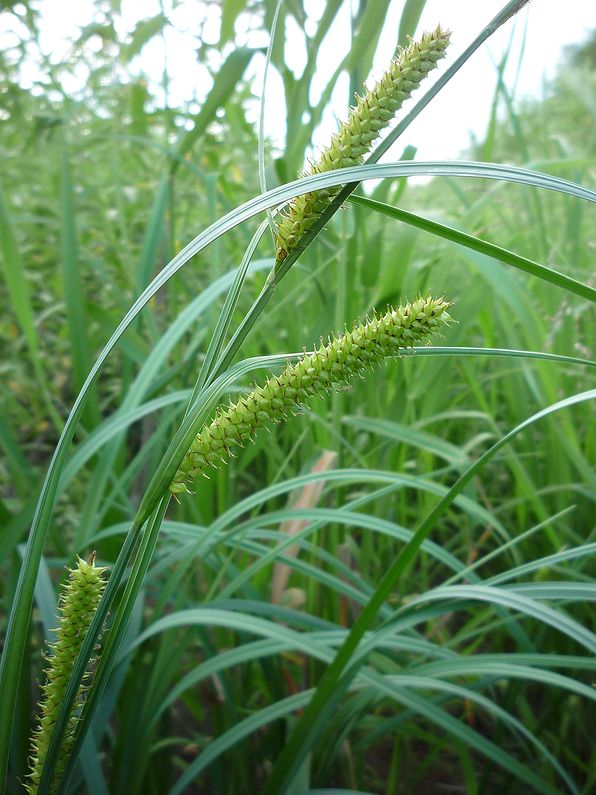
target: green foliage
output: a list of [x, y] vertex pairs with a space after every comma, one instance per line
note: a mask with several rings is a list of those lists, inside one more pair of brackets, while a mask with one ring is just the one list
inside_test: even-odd
[[[197, 58], [213, 84], [200, 98], [174, 107], [167, 92], [169, 72], [157, 87], [139, 70], [146, 45], [164, 40], [177, 19], [170, 6], [124, 33], [117, 2], [97, 0], [94, 19], [59, 63], [41, 45], [37, 4], [10, 3], [1, 19], [18, 23], [19, 38], [0, 55], [2, 190], [0, 209], [0, 338], [3, 388], [0, 397], [0, 628], [5, 637], [0, 674], [0, 772], [10, 755], [7, 793], [22, 792], [45, 641], [52, 641], [54, 596], [64, 564], [93, 547], [111, 572], [103, 597], [61, 692], [53, 732], [39, 790], [48, 793], [68, 751], [84, 763], [68, 764], [62, 793], [125, 794], [276, 792], [357, 791], [401, 795], [452, 787], [472, 793], [589, 792], [594, 788], [592, 619], [594, 534], [593, 311], [594, 87], [589, 43], [561, 67], [543, 100], [520, 100], [498, 79], [487, 137], [473, 144], [474, 159], [519, 165], [418, 164], [411, 146], [398, 164], [349, 169], [349, 180], [381, 179], [350, 202], [328, 181], [323, 189], [334, 197], [308, 234], [306, 250], [268, 277], [276, 258], [267, 224], [253, 215], [291, 203], [301, 185], [259, 196], [257, 152], [261, 144], [268, 185], [291, 180], [308, 159], [312, 138], [344, 73], [354, 95], [371, 69], [380, 32], [390, 23], [402, 47], [416, 25], [425, 2], [403, 2], [401, 18], [390, 18], [388, 0], [363, 2], [352, 18], [350, 49], [328, 76], [316, 69], [321, 52], [348, 3], [329, 0], [314, 21], [300, 2], [281, 2], [269, 64], [284, 92], [285, 106], [264, 109], [287, 123], [282, 151], [256, 135], [251, 67], [258, 63], [279, 3], [224, 0], [219, 34], [197, 38]], [[196, 483], [197, 496], [176, 502], [163, 496], [196, 434], [226, 412], [227, 396], [242, 403], [257, 369], [304, 368], [303, 344], [397, 301], [425, 293], [448, 295], [456, 303], [458, 324], [446, 330], [445, 346], [426, 346], [346, 390], [326, 392], [295, 420], [239, 448], [227, 467]], [[79, 686], [104, 625], [101, 655], [82, 707]], [[301, 68], [286, 64], [288, 46], [305, 45]], [[37, 59], [39, 77], [23, 81], [31, 58]], [[413, 186], [404, 176], [435, 176], [428, 184]]]

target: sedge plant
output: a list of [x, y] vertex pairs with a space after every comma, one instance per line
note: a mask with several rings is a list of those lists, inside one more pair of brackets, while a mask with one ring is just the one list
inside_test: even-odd
[[[87, 732], [116, 665], [134, 651], [135, 645], [157, 638], [160, 632], [194, 621], [262, 635], [267, 650], [256, 645], [239, 651], [258, 661], [260, 654], [305, 652], [312, 661], [303, 675], [317, 687], [314, 694], [304, 690], [246, 717], [238, 715], [189, 764], [170, 792], [181, 792], [209, 765], [241, 739], [288, 716], [288, 738], [276, 745], [280, 757], [266, 774], [261, 774], [268, 795], [287, 791], [305, 778], [306, 758], [321, 736], [329, 753], [317, 754], [314, 781], [329, 780], [336, 736], [340, 745], [360, 711], [369, 709], [371, 734], [391, 731], [383, 710], [374, 707], [385, 698], [401, 705], [403, 721], [414, 712], [456, 737], [461, 744], [462, 765], [473, 780], [474, 760], [464, 748], [482, 754], [519, 781], [541, 792], [556, 792], [560, 782], [574, 792], [573, 782], [556, 759], [507, 710], [479, 694], [475, 686], [441, 684], [446, 671], [465, 676], [465, 660], [449, 658], [447, 647], [412, 629], [437, 615], [447, 617], [457, 601], [477, 597], [494, 606], [499, 620], [507, 624], [505, 611], [512, 610], [556, 628], [581, 647], [588, 648], [593, 641], [577, 622], [538, 603], [541, 585], [523, 592], [482, 584], [470, 563], [466, 568], [451, 548], [438, 549], [425, 539], [452, 502], [499, 533], [505, 548], [516, 551], [515, 544], [498, 516], [491, 516], [481, 502], [462, 497], [474, 477], [514, 435], [551, 414], [589, 400], [588, 394], [553, 404], [504, 436], [472, 467], [467, 454], [457, 457], [450, 447], [435, 445], [449, 463], [446, 481], [454, 484], [445, 493], [431, 480], [391, 472], [318, 473], [318, 480], [339, 486], [351, 479], [382, 478], [375, 493], [380, 502], [404, 488], [414, 486], [426, 495], [442, 495], [439, 505], [410, 531], [366, 513], [367, 497], [358, 492], [327, 518], [336, 527], [350, 521], [407, 544], [393, 565], [384, 565], [378, 582], [368, 583], [345, 563], [345, 549], [324, 558], [319, 568], [311, 564], [319, 553], [310, 535], [324, 522], [325, 511], [314, 506], [295, 512], [295, 522], [304, 522], [297, 538], [274, 537], [279, 546], [266, 551], [252, 514], [271, 500], [276, 484], [241, 501], [210, 525], [206, 521], [203, 535], [195, 521], [196, 535], [189, 555], [188, 547], [170, 549], [147, 577], [160, 532], [175, 535], [180, 529], [165, 518], [170, 495], [174, 493], [196, 518], [201, 512], [206, 488], [221, 487], [225, 479], [216, 469], [235, 453], [250, 455], [258, 429], [284, 420], [317, 397], [346, 385], [375, 363], [414, 347], [420, 363], [427, 366], [427, 382], [437, 360], [437, 350], [425, 346], [449, 324], [449, 302], [439, 297], [425, 297], [430, 286], [430, 295], [441, 296], [432, 285], [411, 284], [404, 292], [418, 298], [356, 323], [310, 353], [249, 361], [229, 368], [234, 355], [273, 294], [274, 287], [304, 249], [313, 241], [354, 187], [354, 182], [342, 189], [333, 183], [333, 171], [348, 169], [349, 181], [359, 179], [358, 173], [378, 176], [371, 170], [357, 170], [366, 156], [377, 157], [381, 148], [371, 147], [405, 101], [444, 56], [450, 35], [440, 28], [398, 51], [388, 70], [372, 90], [357, 99], [347, 121], [317, 159], [306, 168], [307, 189], [293, 186], [281, 200], [281, 192], [254, 203], [254, 212], [289, 201], [274, 218], [277, 221], [273, 276], [226, 346], [225, 340], [246, 275], [242, 268], [232, 282], [218, 336], [214, 336], [205, 361], [210, 362], [200, 376], [179, 431], [174, 436], [162, 461], [154, 459], [154, 471], [102, 599], [93, 614], [89, 613], [85, 631], [76, 632], [81, 643], [69, 648], [68, 681], [61, 674], [60, 699], [52, 699], [50, 719], [41, 718], [48, 732], [39, 740], [30, 785], [40, 792], [64, 792], [77, 784], [71, 779]], [[171, 682], [172, 693], [185, 693], [190, 686], [210, 677], [220, 677], [227, 705], [231, 701], [227, 671], [240, 661], [232, 647], [215, 662], [201, 661], [189, 680], [174, 686], [174, 680], [162, 675], [176, 664], [162, 665], [173, 650], [162, 644], [154, 671], [150, 662], [146, 676], [131, 677], [127, 686], [138, 692], [137, 715], [123, 710], [122, 723], [130, 732], [131, 757], [114, 761], [115, 791], [138, 792], [152, 776], [146, 775], [151, 756], [151, 731], [167, 702], [163, 687]], [[247, 580], [253, 572], [259, 582], [268, 562], [278, 557], [285, 565], [296, 564], [320, 585], [337, 589], [343, 616], [336, 636], [322, 639], [318, 625], [311, 631], [300, 633], [298, 617], [291, 611], [268, 612], [265, 604], [263, 618], [233, 614], [224, 599], [237, 598], [239, 607], [247, 591]], [[100, 358], [67, 424], [35, 519], [24, 573], [32, 569], [35, 554], [41, 554], [44, 523], [58, 492], [57, 479], [63, 469], [65, 454], [89, 388], [112, 347], [154, 293], [208, 238], [187, 249], [160, 275], [127, 316]], [[451, 713], [450, 704], [461, 701], [487, 711], [517, 736], [523, 736], [544, 759], [555, 778], [543, 778], [474, 728], [474, 720], [461, 721]], [[430, 591], [397, 608], [391, 593], [420, 548], [454, 571], [452, 576], [478, 588], [447, 587], [435, 595]], [[228, 581], [222, 590], [222, 604], [189, 615], [183, 610], [167, 616], [168, 595], [200, 558], [218, 571], [207, 597], [209, 602], [218, 592], [220, 579]], [[124, 647], [125, 631], [144, 581], [151, 586], [161, 572], [174, 568], [165, 591], [150, 602], [157, 618], [131, 647]], [[493, 245], [488, 254], [504, 262], [573, 292], [574, 281]], [[437, 680], [432, 680], [432, 663], [426, 678], [408, 677], [395, 665], [393, 654], [401, 642], [409, 653], [414, 649], [439, 665]], [[262, 385], [242, 394], [228, 406], [220, 405], [222, 391], [265, 362], [277, 369]], [[11, 691], [6, 689], [15, 670], [21, 621], [12, 625], [8, 638], [11, 656], [3, 656], [2, 706], [10, 708]], [[109, 608], [117, 604], [89, 693], [80, 687]], [[588, 190], [509, 168], [507, 176], [593, 200]], [[533, 657], [519, 622], [510, 635], [526, 652], [525, 664], [520, 659], [514, 674], [532, 678]], [[438, 224], [427, 226], [433, 233], [480, 251], [476, 237], [473, 242]], [[510, 2], [478, 41], [483, 40], [524, 4]], [[490, 688], [499, 661], [479, 660], [476, 670]], [[557, 674], [550, 679], [582, 698], [590, 697], [580, 684]], [[549, 362], [549, 354], [496, 350], [483, 355], [529, 357]], [[308, 561], [283, 557], [290, 543], [298, 543], [309, 555]], [[17, 588], [16, 604], [23, 618], [28, 582], [26, 575]], [[474, 647], [481, 642], [473, 626], [467, 627], [461, 643]], [[560, 593], [562, 601], [582, 592], [581, 583], [549, 592]], [[430, 436], [412, 425], [410, 436], [429, 449]], [[117, 482], [105, 513], [126, 498]], [[236, 566], [235, 556], [257, 555], [246, 571]], [[374, 559], [374, 550], [364, 548], [361, 563], [363, 573]], [[576, 294], [593, 298], [589, 286], [575, 282]], [[567, 367], [589, 366], [584, 359], [562, 358]], [[368, 208], [391, 217], [391, 208], [370, 202]], [[394, 748], [390, 779], [394, 779], [401, 749]], [[581, 654], [570, 654], [567, 664], [583, 669]], [[524, 462], [511, 463], [521, 482], [525, 475]], [[411, 393], [405, 381], [399, 394], [405, 406]], [[364, 417], [345, 418], [357, 427], [367, 428]], [[387, 432], [386, 426], [368, 424], [367, 433]], [[350, 630], [349, 611], [363, 609]], [[380, 673], [367, 664], [373, 650]], [[422, 680], [426, 688], [431, 681], [435, 689], [418, 695]], [[129, 562], [126, 587], [115, 602]], [[395, 620], [376, 630], [378, 617]], [[229, 787], [233, 787], [237, 761], [231, 766]], [[139, 469], [131, 469], [129, 483], [142, 475]], [[296, 674], [284, 667], [283, 677], [290, 681]], [[297, 709], [300, 719], [293, 725], [289, 717]], [[383, 541], [383, 554], [391, 554], [391, 545]], [[445, 599], [433, 613], [433, 599]], [[154, 442], [158, 451], [163, 438], [156, 434]], [[218, 551], [231, 544], [229, 557]], [[322, 679], [317, 664], [328, 666]], [[89, 502], [89, 516], [94, 516], [95, 503]], [[315, 179], [331, 175], [328, 185]], [[499, 435], [499, 427], [490, 426], [490, 434]], [[407, 430], [392, 428], [406, 437]], [[578, 560], [588, 553], [582, 547]], [[539, 518], [548, 525], [549, 515]], [[182, 498], [183, 492], [199, 492]]]
[[[174, 494], [188, 490], [185, 481], [208, 473], [230, 454], [230, 448], [248, 441], [260, 426], [283, 419], [293, 412], [309, 397], [347, 383], [357, 374], [389, 355], [430, 340], [451, 320], [447, 310], [450, 304], [442, 298], [420, 298], [394, 309], [390, 308], [379, 319], [375, 316], [316, 350], [251, 392], [226, 410], [220, 410], [210, 425], [198, 433], [175, 474], [169, 489]], [[412, 41], [408, 47], [400, 51], [376, 86], [357, 99], [357, 105], [321, 157], [320, 162], [312, 165], [312, 173], [337, 170], [361, 163], [364, 155], [404, 102], [444, 55], [450, 35], [439, 27], [431, 34], [425, 34], [418, 43]], [[330, 190], [298, 197], [279, 217], [276, 245], [276, 261], [281, 262], [311, 228], [336, 191]], [[36, 752], [32, 777], [37, 788], [49, 744], [46, 730], [43, 734], [42, 751]], [[52, 775], [62, 777], [71, 742], [64, 737]], [[43, 721], [50, 726], [54, 724], [56, 703], [53, 707], [51, 718], [44, 716]], [[73, 650], [72, 663], [81, 649]]]

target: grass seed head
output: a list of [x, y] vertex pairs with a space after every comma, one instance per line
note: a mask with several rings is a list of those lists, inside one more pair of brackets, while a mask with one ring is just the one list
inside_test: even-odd
[[[69, 569], [69, 577], [60, 599], [59, 610], [59, 625], [57, 629], [55, 643], [48, 644], [51, 651], [46, 657], [48, 664], [45, 673], [45, 682], [42, 688], [41, 711], [38, 729], [34, 732], [30, 762], [30, 770], [26, 787], [29, 793], [36, 793], [54, 727], [69, 679], [87, 631], [90, 625], [105, 587], [104, 568], [95, 566], [94, 555], [90, 563], [78, 558], [76, 567]], [[78, 713], [87, 688], [84, 684], [79, 692], [66, 734], [61, 746], [54, 776], [53, 792], [63, 774], [70, 755]]]
[[[388, 125], [405, 102], [444, 55], [449, 42], [450, 33], [439, 26], [434, 32], [424, 34], [419, 42], [411, 41], [407, 48], [400, 48], [386, 72], [371, 90], [367, 90], [363, 96], [356, 96], [356, 106], [351, 108], [348, 120], [341, 123], [339, 131], [333, 136], [330, 143], [320, 154], [319, 161], [311, 162], [305, 176], [360, 165], [383, 129]], [[280, 213], [276, 239], [276, 261], [281, 262], [311, 228], [339, 190], [338, 186], [301, 195], [292, 200], [287, 209]]]
[[263, 386], [257, 386], [248, 394], [240, 397], [237, 403], [218, 410], [213, 421], [200, 430], [174, 476], [170, 489], [173, 494], [187, 491], [187, 482], [205, 474], [221, 461], [227, 462], [234, 446], [244, 446], [259, 428], [285, 420], [312, 397], [345, 387], [353, 378], [384, 359], [403, 349], [428, 341], [452, 320], [447, 311], [451, 304], [442, 298], [419, 297], [415, 301], [398, 306], [379, 316], [375, 313], [364, 323], [355, 323], [352, 329], [344, 334], [330, 339], [327, 344], [322, 343], [312, 353], [306, 354], [295, 364], [289, 364], [279, 375], [270, 377]]

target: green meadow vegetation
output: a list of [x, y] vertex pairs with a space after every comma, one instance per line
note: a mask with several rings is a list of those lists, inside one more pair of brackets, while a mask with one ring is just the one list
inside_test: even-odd
[[[316, 93], [318, 53], [345, 2], [328, 0], [316, 25], [300, 0], [231, 0], [203, 5], [222, 9], [218, 41], [198, 40], [197, 58], [212, 77], [206, 99], [176, 108], [170, 100], [167, 67], [158, 93], [129, 66], [172, 25], [165, 10], [123, 35], [117, 0], [95, 0], [95, 18], [58, 64], [43, 53], [37, 3], [9, 2], [0, 12], [19, 32], [0, 55], [0, 331], [2, 382], [0, 397], [0, 792], [95, 795], [316, 795], [426, 795], [430, 793], [588, 795], [596, 789], [594, 583], [596, 472], [594, 323], [596, 240], [596, 37], [570, 48], [541, 99], [518, 99], [502, 78], [510, 52], [495, 67], [492, 110], [485, 133], [460, 160], [425, 163], [399, 137], [475, 52], [526, 4], [511, 0], [459, 57], [449, 54], [449, 2], [435, 32], [417, 29], [425, 0], [406, 0], [396, 20], [386, 0], [353, 3], [352, 47]], [[326, 150], [311, 145], [341, 75], [348, 74], [354, 108]], [[286, 108], [263, 106], [256, 125], [250, 70], [259, 58], [281, 77]], [[385, 26], [395, 30], [397, 53], [386, 78], [368, 76]], [[286, 64], [285, 30], [303, 32], [306, 65], [299, 76]], [[263, 119], [285, 113], [286, 145], [281, 151], [263, 134]], [[255, 49], [238, 44], [238, 30], [248, 24], [270, 44]]]

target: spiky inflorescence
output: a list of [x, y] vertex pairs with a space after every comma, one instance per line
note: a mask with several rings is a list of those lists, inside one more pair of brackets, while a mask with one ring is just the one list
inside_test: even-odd
[[452, 320], [447, 311], [451, 304], [442, 298], [419, 298], [414, 301], [389, 310], [381, 316], [375, 315], [365, 323], [355, 324], [352, 330], [329, 341], [294, 364], [290, 364], [277, 376], [271, 376], [263, 386], [258, 386], [227, 408], [220, 408], [212, 422], [200, 430], [174, 476], [170, 489], [173, 493], [188, 491], [185, 482], [205, 474], [221, 461], [226, 462], [232, 447], [244, 445], [258, 429], [271, 421], [278, 422], [284, 420], [311, 396], [324, 394], [334, 388], [343, 386], [365, 369], [400, 350], [428, 340]]
[[[333, 136], [329, 145], [321, 154], [317, 163], [311, 163], [304, 176], [360, 165], [380, 133], [390, 122], [402, 105], [419, 86], [422, 81], [444, 55], [449, 42], [450, 32], [439, 27], [431, 33], [425, 33], [419, 43], [413, 41], [404, 49], [399, 49], [388, 69], [372, 90], [367, 90], [363, 97], [357, 96], [357, 104], [350, 112], [348, 120], [341, 123], [340, 130]], [[281, 262], [313, 225], [321, 213], [331, 202], [333, 196], [339, 192], [340, 186], [301, 195], [292, 200], [287, 209], [280, 213], [276, 239], [276, 261]]]
[[[41, 712], [39, 727], [33, 735], [30, 771], [26, 787], [30, 794], [37, 792], [52, 733], [70, 676], [87, 631], [95, 613], [105, 586], [103, 575], [105, 568], [94, 566], [94, 557], [90, 563], [78, 558], [77, 566], [69, 571], [69, 577], [61, 596], [59, 608], [59, 623], [54, 644], [49, 644], [53, 651], [48, 657], [49, 664], [46, 670], [46, 681], [42, 689]], [[70, 755], [78, 713], [87, 688], [84, 683], [80, 689], [67, 731], [60, 747], [51, 792], [55, 790], [63, 774]]]

